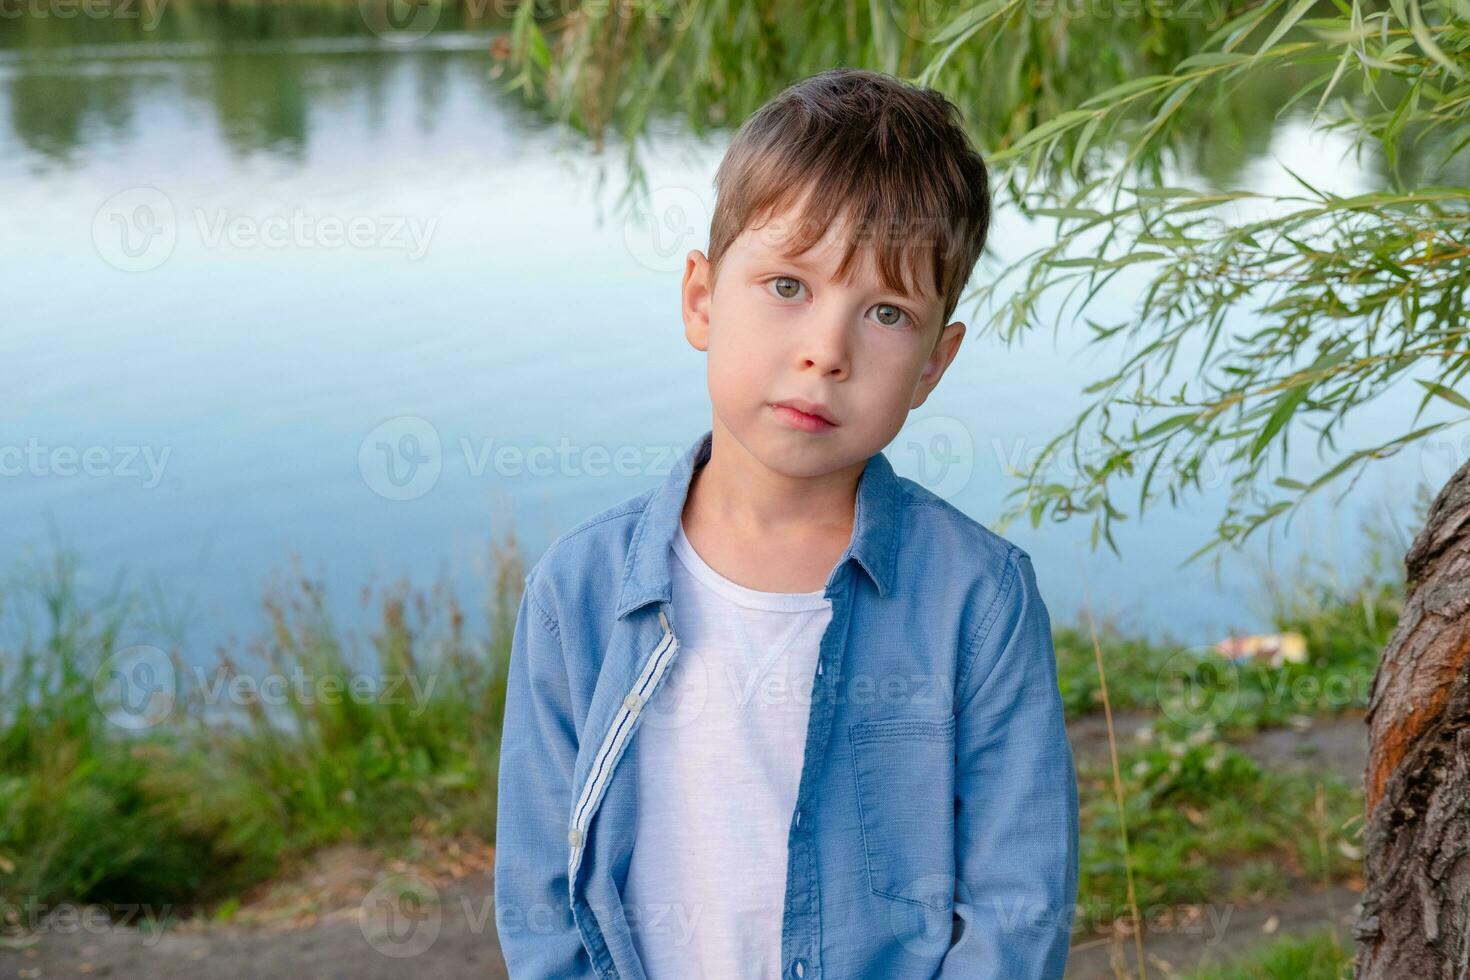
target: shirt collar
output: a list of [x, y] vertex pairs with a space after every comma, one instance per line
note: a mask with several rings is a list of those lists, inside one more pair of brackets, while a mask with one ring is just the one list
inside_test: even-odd
[[[634, 530], [625, 565], [617, 612], [618, 619], [653, 601], [671, 601], [669, 553], [681, 516], [694, 471], [711, 457], [713, 430], [708, 430], [684, 452], [662, 484], [655, 489], [644, 508]], [[855, 504], [853, 533], [848, 546], [834, 568], [834, 575], [849, 560], [855, 560], [872, 580], [882, 598], [892, 592], [899, 530], [898, 479], [885, 455], [880, 451], [870, 456], [858, 482]]]

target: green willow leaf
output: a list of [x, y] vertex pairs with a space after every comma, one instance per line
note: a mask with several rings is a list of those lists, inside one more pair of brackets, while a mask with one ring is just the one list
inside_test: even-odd
[[1310, 383], [1303, 383], [1289, 389], [1277, 398], [1265, 424], [1250, 443], [1249, 460], [1255, 462], [1275, 436], [1287, 423], [1310, 391]]
[[1461, 66], [1452, 61], [1432, 38], [1421, 16], [1418, 0], [1409, 0], [1410, 28], [1420, 47], [1432, 58], [1458, 77], [1462, 78], [1466, 77], [1466, 72]]
[[1470, 400], [1464, 395], [1444, 385], [1434, 382], [1421, 379], [1415, 379], [1428, 391], [1431, 396], [1437, 396], [1444, 399], [1461, 408], [1470, 410]]
[[1257, 54], [1267, 51], [1288, 32], [1295, 23], [1315, 4], [1318, 0], [1299, 0], [1296, 4], [1281, 20], [1258, 48]]
[[1183, 426], [1187, 425], [1195, 421], [1200, 416], [1196, 411], [1173, 416], [1159, 423], [1140, 433], [1137, 438], [1141, 442]]

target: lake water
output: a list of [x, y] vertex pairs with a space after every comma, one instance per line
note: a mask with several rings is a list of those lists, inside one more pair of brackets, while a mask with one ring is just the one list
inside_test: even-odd
[[[682, 339], [678, 294], [682, 255], [703, 244], [723, 137], [700, 142], [665, 124], [640, 151], [654, 191], [649, 222], [615, 207], [627, 178], [616, 149], [599, 158], [584, 140], [545, 121], [489, 74], [488, 33], [441, 30], [413, 44], [388, 43], [363, 32], [241, 38], [189, 27], [98, 41], [77, 32], [37, 44], [8, 21], [0, 54], [0, 243], [4, 296], [0, 324], [1, 554], [47, 554], [53, 526], [97, 585], [124, 568], [135, 582], [153, 581], [187, 625], [186, 658], [208, 661], [217, 645], [257, 633], [261, 588], [295, 556], [326, 583], [342, 616], [354, 614], [359, 587], [407, 575], [422, 584], [444, 570], [474, 608], [485, 591], [488, 544], [513, 524], [529, 559], [580, 518], [653, 485], [710, 420], [702, 357]], [[1133, 628], [1194, 643], [1263, 624], [1266, 571], [1290, 574], [1303, 554], [1351, 575], [1364, 556], [1360, 521], [1406, 520], [1413, 485], [1446, 478], [1466, 447], [1445, 442], [1378, 464], [1340, 505], [1325, 497], [1275, 540], [1226, 559], [1220, 575], [1176, 566], [1208, 537], [1224, 488], [1119, 531], [1123, 559], [1088, 549], [1086, 523], [1012, 527], [1007, 534], [1032, 554], [1054, 621], [1073, 621], [1083, 602]], [[887, 452], [895, 467], [989, 524], [1013, 485], [1002, 464], [1039, 448], [1082, 405], [1081, 387], [1099, 373], [1076, 330], [1011, 348], [972, 331], [944, 382]], [[1285, 123], [1245, 178], [1286, 186], [1273, 156], [1336, 188], [1370, 186], [1375, 178], [1337, 160], [1342, 147], [1308, 141], [1300, 124]], [[1408, 391], [1377, 405], [1351, 429], [1355, 446], [1402, 431], [1416, 398]], [[1009, 256], [1047, 232], [1000, 214], [991, 241]], [[1123, 283], [1106, 314], [1127, 316], [1129, 297]]]

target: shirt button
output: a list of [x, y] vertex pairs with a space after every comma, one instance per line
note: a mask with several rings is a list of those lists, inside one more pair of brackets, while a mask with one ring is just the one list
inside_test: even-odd
[[799, 978], [804, 976], [805, 966], [803, 959], [798, 959], [793, 962], [793, 972], [795, 976]]
[[568, 838], [570, 846], [574, 848], [581, 846], [582, 842], [582, 833], [578, 828], [574, 827], [569, 830]]
[[643, 700], [635, 693], [631, 693], [626, 696], [624, 702], [625, 706], [636, 713], [640, 708]]

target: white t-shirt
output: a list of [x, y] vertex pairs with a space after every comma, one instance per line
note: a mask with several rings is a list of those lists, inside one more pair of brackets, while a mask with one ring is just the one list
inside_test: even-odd
[[694, 550], [680, 523], [672, 548], [672, 600], [680, 649], [654, 697], [645, 705], [633, 745], [637, 755], [637, 814], [634, 845], [622, 898], [634, 943], [650, 980], [773, 978], [781, 975], [781, 931], [787, 872], [787, 843], [802, 766], [819, 645], [833, 612], [822, 590], [806, 593], [769, 593], [741, 586], [716, 573]]

